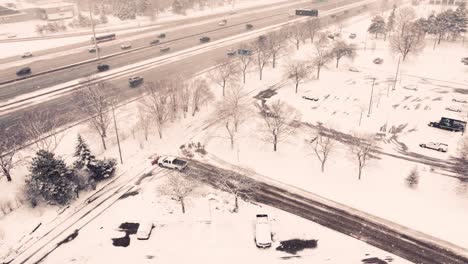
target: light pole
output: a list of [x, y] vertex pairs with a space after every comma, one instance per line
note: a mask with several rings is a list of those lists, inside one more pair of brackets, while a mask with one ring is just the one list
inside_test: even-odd
[[[399, 72], [399, 68], [401, 56], [399, 56], [397, 67], [394, 81], [392, 91], [395, 90], [396, 83], [397, 81], [397, 77]], [[387, 96], [388, 98], [388, 94], [387, 92]]]
[[95, 25], [92, 13], [92, 7], [91, 2], [90, 0], [88, 1], [89, 7], [89, 13], [92, 26], [93, 36], [93, 40], [96, 52], [97, 59], [100, 60], [100, 53], [99, 48], [97, 44], [95, 28]]
[[112, 103], [112, 112], [114, 121], [114, 125], [116, 136], [118, 147], [120, 158], [121, 164], [123, 164], [122, 154], [121, 149], [119, 137], [117, 125], [115, 115], [115, 110], [114, 103]]
[[372, 101], [373, 93], [375, 82], [376, 77], [375, 79], [375, 77], [371, 79], [374, 81], [372, 81], [372, 85], [370, 97], [368, 112], [368, 115], [366, 116], [370, 117], [371, 111]]
[[211, 202], [214, 200], [216, 200], [215, 195], [211, 193], [209, 193], [207, 197], [208, 198], [209, 212], [209, 222], [211, 225], [212, 217], [212, 211]]

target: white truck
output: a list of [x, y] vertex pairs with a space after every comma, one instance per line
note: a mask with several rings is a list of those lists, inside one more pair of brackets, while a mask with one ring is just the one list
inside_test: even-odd
[[255, 236], [255, 240], [257, 247], [261, 248], [265, 248], [270, 247], [272, 243], [271, 234], [271, 228], [267, 214], [257, 214], [256, 217]]
[[169, 156], [162, 156], [157, 158], [157, 164], [161, 167], [169, 168], [171, 169], [175, 169], [181, 171], [186, 168], [187, 164], [187, 161], [182, 160], [175, 157]]

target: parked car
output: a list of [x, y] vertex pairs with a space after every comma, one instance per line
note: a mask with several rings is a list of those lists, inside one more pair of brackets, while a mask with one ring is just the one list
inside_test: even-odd
[[355, 39], [357, 35], [355, 33], [351, 33], [349, 36], [350, 39]]
[[382, 64], [383, 63], [383, 59], [381, 58], [375, 58], [373, 61], [374, 64]]
[[270, 247], [272, 243], [271, 234], [271, 228], [267, 214], [258, 214], [256, 215], [255, 236], [255, 240], [257, 247], [264, 248]]
[[463, 99], [459, 99], [455, 98], [451, 100], [454, 102], [463, 103], [467, 103], [467, 101]]
[[154, 39], [156, 40], [152, 40], [150, 43], [150, 45], [155, 45], [160, 43], [160, 40], [158, 39]]
[[354, 72], [360, 72], [356, 67], [350, 66], [349, 69], [349, 71]]
[[253, 27], [253, 25], [251, 24], [246, 24], [246, 28], [247, 30], [251, 30]]
[[23, 53], [21, 57], [24, 58], [28, 58], [33, 56], [34, 55], [30, 52], [27, 52]]
[[29, 67], [24, 67], [22, 68], [16, 72], [17, 77], [18, 76], [31, 74], [31, 68]]
[[443, 143], [430, 142], [421, 144], [420, 143], [420, 147], [425, 148], [436, 150], [440, 152], [447, 152], [448, 148], [448, 145]]
[[250, 56], [252, 53], [252, 51], [247, 49], [238, 49], [238, 51], [237, 51], [239, 55], [241, 55]]
[[8, 35], [7, 33], [7, 38], [16, 38], [17, 35], [14, 33], [9, 33]]
[[128, 79], [130, 87], [135, 87], [141, 84], [142, 82], [143, 84], [144, 79], [141, 77], [139, 76], [135, 76], [137, 77], [131, 77]]
[[125, 43], [120, 45], [121, 49], [125, 50], [126, 49], [130, 49], [132, 47], [130, 43]]
[[210, 38], [206, 36], [205, 36], [201, 38], [200, 37], [200, 42], [203, 43], [209, 42], [210, 40]]
[[217, 24], [220, 26], [225, 26], [227, 23], [227, 21], [228, 20], [224, 19]]
[[158, 36], [158, 38], [165, 38], [166, 36], [166, 34], [164, 33], [160, 33]]
[[[96, 46], [92, 46], [88, 48], [88, 52], [93, 53], [97, 52], [96, 51]], [[100, 48], [98, 45], [97, 50], [100, 50]]]
[[464, 131], [466, 126], [466, 122], [464, 121], [454, 119], [445, 117], [443, 117], [437, 122], [431, 122], [427, 125], [429, 126], [451, 131], [454, 132], [460, 132]]
[[237, 54], [237, 51], [234, 49], [228, 49], [227, 52], [228, 57], [229, 56], [233, 56]]
[[161, 47], [160, 50], [160, 52], [166, 52], [170, 51], [170, 47], [168, 46], [164, 46], [166, 47]]
[[463, 111], [459, 108], [454, 106], [450, 106], [445, 108], [445, 109], [449, 111], [456, 112], [460, 113], [461, 112]]
[[140, 224], [137, 231], [136, 236], [138, 240], [145, 240], [149, 239], [150, 236], [154, 225], [152, 222], [143, 222], [145, 223], [140, 223]]
[[404, 85], [403, 88], [409, 90], [417, 91], [418, 89], [417, 90], [417, 85], [413, 84], [407, 84], [409, 85]]
[[461, 59], [461, 62], [466, 65], [468, 65], [468, 57], [465, 57]]
[[99, 64], [97, 67], [98, 71], [100, 71], [100, 72], [109, 70], [110, 66], [107, 64]]
[[158, 158], [157, 162], [160, 167], [168, 168], [171, 169], [175, 169], [179, 171], [181, 171], [185, 169], [187, 165], [187, 161], [182, 160], [175, 157], [169, 156], [162, 156]]
[[335, 36], [333, 34], [329, 34], [327, 37], [333, 40], [335, 39]]

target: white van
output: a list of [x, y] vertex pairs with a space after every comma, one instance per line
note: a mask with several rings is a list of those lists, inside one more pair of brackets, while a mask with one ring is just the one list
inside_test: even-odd
[[272, 243], [271, 234], [271, 228], [267, 214], [257, 214], [256, 217], [255, 239], [255, 240], [257, 247], [264, 248], [270, 247]]
[[152, 222], [144, 222], [140, 224], [136, 235], [137, 239], [141, 240], [145, 240], [149, 239], [152, 230], [154, 226]]

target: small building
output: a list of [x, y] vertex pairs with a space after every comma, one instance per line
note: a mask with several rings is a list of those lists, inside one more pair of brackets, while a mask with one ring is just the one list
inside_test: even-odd
[[45, 20], [59, 20], [64, 19], [73, 18], [76, 12], [76, 5], [72, 3], [50, 3], [52, 4], [40, 5], [38, 7], [39, 11], [41, 14], [41, 18]]

